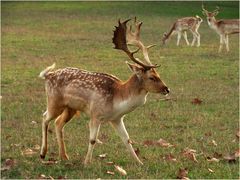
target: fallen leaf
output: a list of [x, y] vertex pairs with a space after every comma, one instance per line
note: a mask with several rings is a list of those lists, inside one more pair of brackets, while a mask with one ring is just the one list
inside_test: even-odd
[[35, 121], [31, 121], [31, 124], [37, 124], [37, 122]]
[[114, 162], [106, 162], [107, 165], [114, 165]]
[[107, 153], [103, 154], [101, 154], [97, 156], [103, 159], [107, 157]]
[[157, 142], [157, 145], [159, 145], [163, 147], [171, 147], [175, 146], [171, 144], [165, 140], [160, 138]]
[[40, 150], [40, 146], [36, 144], [36, 145], [33, 146], [33, 149], [36, 150]]
[[229, 162], [230, 163], [235, 163], [237, 159], [236, 155], [238, 154], [233, 153], [232, 154], [228, 154], [223, 157], [223, 159]]
[[46, 161], [42, 160], [42, 162], [41, 160], [42, 164], [47, 165], [53, 165], [58, 163], [58, 161], [54, 160], [50, 160]]
[[69, 179], [65, 176], [58, 176], [57, 179]]
[[112, 175], [116, 174], [115, 173], [111, 171], [107, 171], [106, 173]]
[[238, 149], [235, 153], [235, 157], [238, 158], [240, 157], [240, 149]]
[[207, 161], [210, 162], [219, 162], [220, 160], [214, 157], [210, 158], [212, 157], [207, 157]]
[[117, 165], [114, 165], [115, 169], [122, 175], [124, 176], [127, 175], [127, 172], [121, 167]]
[[202, 103], [202, 102], [203, 101], [198, 98], [194, 98], [191, 102], [192, 104], [199, 105]]
[[222, 158], [222, 154], [215, 152], [214, 151], [213, 157], [218, 159], [221, 158]]
[[135, 150], [134, 150], [137, 156], [139, 156], [140, 152], [140, 149], [138, 148]]
[[143, 143], [143, 145], [148, 146], [152, 146], [156, 144], [156, 142], [151, 140], [145, 140]]
[[181, 169], [183, 168], [180, 168], [177, 175], [177, 179], [190, 179], [187, 177], [188, 171], [188, 169], [187, 168]]
[[40, 174], [37, 179], [50, 179], [54, 180], [55, 179], [51, 176], [47, 176], [43, 174]]
[[191, 160], [195, 162], [198, 162], [196, 158], [196, 150], [192, 149], [191, 149], [187, 147], [187, 148], [184, 149], [182, 153], [183, 155], [184, 156]]
[[208, 131], [210, 132], [206, 132], [205, 135], [205, 136], [209, 137], [212, 136], [212, 132]]
[[31, 150], [33, 149], [28, 148], [26, 149], [23, 151], [22, 150], [22, 155], [30, 156], [35, 154], [38, 152]]
[[214, 172], [212, 169], [208, 168], [208, 171], [212, 173]]
[[177, 162], [177, 160], [172, 154], [168, 154], [164, 156], [163, 159], [168, 161]]
[[211, 143], [212, 144], [215, 146], [217, 146], [217, 144], [215, 140], [212, 140]]
[[10, 159], [6, 159], [2, 168], [1, 167], [1, 171], [3, 171], [10, 170], [14, 165], [15, 167], [16, 161], [17, 160]]

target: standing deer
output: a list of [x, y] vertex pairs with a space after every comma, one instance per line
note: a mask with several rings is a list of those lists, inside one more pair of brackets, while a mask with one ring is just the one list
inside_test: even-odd
[[172, 34], [177, 33], [177, 45], [178, 47], [181, 39], [182, 34], [183, 35], [187, 45], [189, 45], [189, 42], [187, 38], [187, 32], [185, 31], [189, 31], [191, 32], [193, 36], [193, 40], [192, 41], [191, 46], [194, 46], [196, 39], [197, 41], [197, 47], [201, 46], [200, 45], [200, 35], [198, 31], [199, 28], [203, 20], [202, 19], [202, 18], [196, 15], [196, 17], [185, 17], [177, 20], [172, 26], [172, 27], [168, 33], [165, 32], [163, 36], [162, 41], [163, 45], [165, 45], [167, 40], [169, 39]]
[[219, 7], [216, 7], [216, 9], [214, 11], [210, 12], [205, 9], [203, 5], [202, 6], [202, 13], [207, 16], [207, 20], [209, 27], [216, 31], [216, 32], [220, 37], [220, 44], [218, 52], [221, 52], [224, 44], [226, 45], [226, 49], [228, 53], [229, 49], [229, 42], [228, 35], [232, 34], [239, 33], [239, 19], [232, 19], [216, 20], [215, 15], [216, 17], [219, 12]]
[[[130, 19], [121, 23], [120, 21], [114, 32], [113, 42], [116, 50], [117, 49], [124, 51], [135, 64], [127, 63], [133, 74], [128, 80], [124, 82], [114, 76], [102, 73], [91, 72], [74, 68], [66, 68], [53, 71], [54, 65], [48, 67], [40, 73], [40, 77], [45, 80], [45, 85], [47, 97], [47, 111], [43, 114], [42, 131], [42, 145], [40, 155], [44, 159], [47, 152], [47, 135], [49, 123], [52, 120], [56, 118], [55, 123], [56, 134], [59, 147], [59, 155], [61, 159], [69, 159], [65, 147], [63, 139], [63, 128], [67, 122], [69, 122], [76, 112], [84, 112], [90, 116], [89, 128], [90, 130], [89, 144], [87, 153], [84, 164], [88, 164], [91, 162], [93, 150], [97, 139], [101, 123], [108, 122], [112, 125], [133, 157], [138, 163], [143, 164], [136, 154], [132, 146], [131, 141], [127, 132], [123, 121], [124, 115], [132, 111], [139, 106], [145, 104], [148, 92], [157, 93], [168, 94], [169, 90], [158, 74], [155, 69], [158, 65], [153, 65], [149, 59], [147, 49], [153, 46], [145, 47], [143, 43], [140, 40], [140, 28], [142, 24], [141, 22], [137, 23], [135, 18], [135, 24], [136, 30], [133, 32], [131, 28], [127, 24]], [[134, 56], [140, 49], [143, 53], [146, 63], [144, 63]], [[128, 48], [127, 43], [138, 47], [138, 50], [131, 52]]]

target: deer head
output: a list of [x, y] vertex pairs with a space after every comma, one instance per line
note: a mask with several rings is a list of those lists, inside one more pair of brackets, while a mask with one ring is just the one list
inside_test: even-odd
[[218, 15], [219, 11], [219, 7], [217, 5], [216, 8], [214, 11], [210, 12], [204, 8], [204, 6], [202, 3], [202, 11], [203, 15], [207, 16], [209, 18], [213, 18]]
[[[132, 31], [132, 26], [127, 26], [127, 24], [131, 19], [125, 20], [127, 21], [122, 22], [121, 23], [119, 19], [118, 25], [114, 31], [114, 35], [113, 39], [112, 39], [115, 46], [115, 49], [118, 49], [124, 51], [128, 56], [135, 64], [133, 64], [127, 63], [131, 70], [135, 73], [138, 78], [142, 83], [143, 87], [146, 91], [151, 92], [167, 94], [169, 93], [169, 90], [165, 84], [160, 78], [159, 74], [156, 72], [155, 68], [160, 67], [157, 65], [153, 65], [150, 60], [148, 54], [148, 49], [154, 46], [154, 45], [147, 46], [147, 47], [141, 42], [140, 37], [140, 31], [142, 24], [142, 22], [136, 22], [136, 16], [134, 21], [135, 27], [135, 31]], [[140, 50], [142, 51], [145, 62], [144, 64], [140, 59], [134, 57], [134, 54], [138, 52]], [[128, 45], [138, 46], [138, 49], [132, 52], [128, 49]]]

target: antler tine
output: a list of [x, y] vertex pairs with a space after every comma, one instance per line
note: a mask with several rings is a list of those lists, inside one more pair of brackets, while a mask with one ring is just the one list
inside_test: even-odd
[[148, 46], [145, 48], [149, 49], [156, 46], [156, 44], [153, 44]]
[[204, 7], [203, 3], [202, 5], [202, 9], [205, 13], [208, 12]]
[[[138, 52], [141, 48], [140, 45], [138, 49], [132, 52], [130, 52], [127, 46], [127, 44], [129, 41], [129, 37], [127, 37], [127, 35], [133, 37], [134, 37], [134, 34], [130, 33], [129, 35], [129, 29], [127, 29], [127, 22], [131, 19], [129, 19], [121, 23], [120, 19], [118, 22], [119, 24], [117, 28], [115, 25], [114, 35], [112, 39], [115, 46], [114, 48], [116, 49], [123, 50], [129, 57], [132, 61], [138, 64], [143, 67], [143, 68], [147, 70], [152, 68], [156, 68], [158, 66], [152, 65], [146, 65], [139, 60], [135, 58], [134, 57], [133, 55]], [[127, 33], [128, 30], [128, 35]]]
[[218, 12], [220, 8], [217, 6], [216, 5], [216, 9], [212, 12]]

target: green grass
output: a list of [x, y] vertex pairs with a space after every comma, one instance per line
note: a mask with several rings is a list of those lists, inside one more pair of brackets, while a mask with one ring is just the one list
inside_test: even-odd
[[[230, 52], [218, 54], [219, 36], [209, 28], [205, 19], [199, 30], [201, 37], [201, 47], [187, 47], [182, 39], [180, 47], [176, 47], [176, 37], [172, 37], [166, 47], [161, 46], [161, 38], [163, 33], [169, 30], [172, 23], [179, 17], [190, 16], [197, 14], [203, 17], [201, 13], [201, 2], [1, 2], [2, 45], [2, 58], [1, 89], [2, 94], [1, 115], [1, 167], [8, 158], [16, 160], [16, 165], [9, 170], [1, 172], [1, 178], [38, 178], [41, 173], [56, 178], [60, 176], [70, 178], [145, 178], [176, 178], [179, 168], [189, 168], [188, 178], [212, 178], [239, 179], [239, 162], [231, 164], [223, 160], [218, 163], [211, 163], [205, 160], [205, 156], [212, 156], [214, 152], [225, 154], [236, 151], [239, 147], [235, 134], [239, 126], [239, 63], [239, 39], [237, 35], [230, 36]], [[88, 117], [84, 116], [74, 118], [65, 128], [65, 140], [70, 161], [66, 162], [60, 162], [55, 165], [43, 165], [39, 158], [39, 152], [30, 157], [21, 155], [21, 151], [41, 143], [41, 124], [42, 114], [46, 108], [46, 99], [44, 89], [44, 82], [38, 78], [39, 72], [56, 61], [58, 68], [69, 66], [114, 74], [125, 81], [131, 74], [123, 61], [128, 60], [124, 53], [114, 50], [111, 41], [113, 28], [119, 18], [123, 19], [136, 16], [144, 22], [142, 29], [142, 40], [146, 45], [156, 43], [157, 47], [149, 51], [152, 62], [162, 64], [158, 71], [172, 92], [170, 96], [175, 101], [159, 101], [163, 96], [155, 94], [150, 94], [147, 103], [125, 117], [125, 124], [131, 138], [138, 143], [133, 146], [140, 149], [140, 156], [145, 166], [138, 166], [132, 161], [120, 139], [108, 124], [101, 125], [100, 139], [105, 143], [94, 148], [93, 161], [89, 167], [84, 168], [83, 161], [87, 151], [88, 137]], [[238, 18], [239, 14], [238, 2], [205, 2], [206, 9], [214, 9], [216, 5], [220, 6], [219, 18]], [[58, 159], [58, 149], [52, 122], [50, 129], [54, 132], [49, 134], [49, 150], [47, 158]], [[172, 148], [152, 147], [146, 147], [141, 144], [145, 140], [157, 140], [162, 138], [177, 146]], [[113, 176], [106, 174], [106, 170], [113, 170], [113, 167], [105, 165], [106, 161], [113, 161], [125, 169], [129, 175], [123, 177], [117, 173]], [[182, 157], [181, 152], [187, 147], [197, 150], [198, 163]], [[177, 162], [170, 162], [163, 160], [163, 156], [171, 153], [177, 158]], [[197, 97], [204, 102], [200, 105], [194, 105], [190, 102]], [[104, 153], [108, 153], [107, 159], [101, 160], [95, 156]], [[217, 142], [217, 146], [210, 145], [212, 140]], [[214, 169], [213, 173], [208, 172], [208, 168]], [[205, 136], [209, 131], [212, 136]], [[190, 42], [193, 37], [189, 34]], [[31, 124], [33, 120], [37, 124]]]

